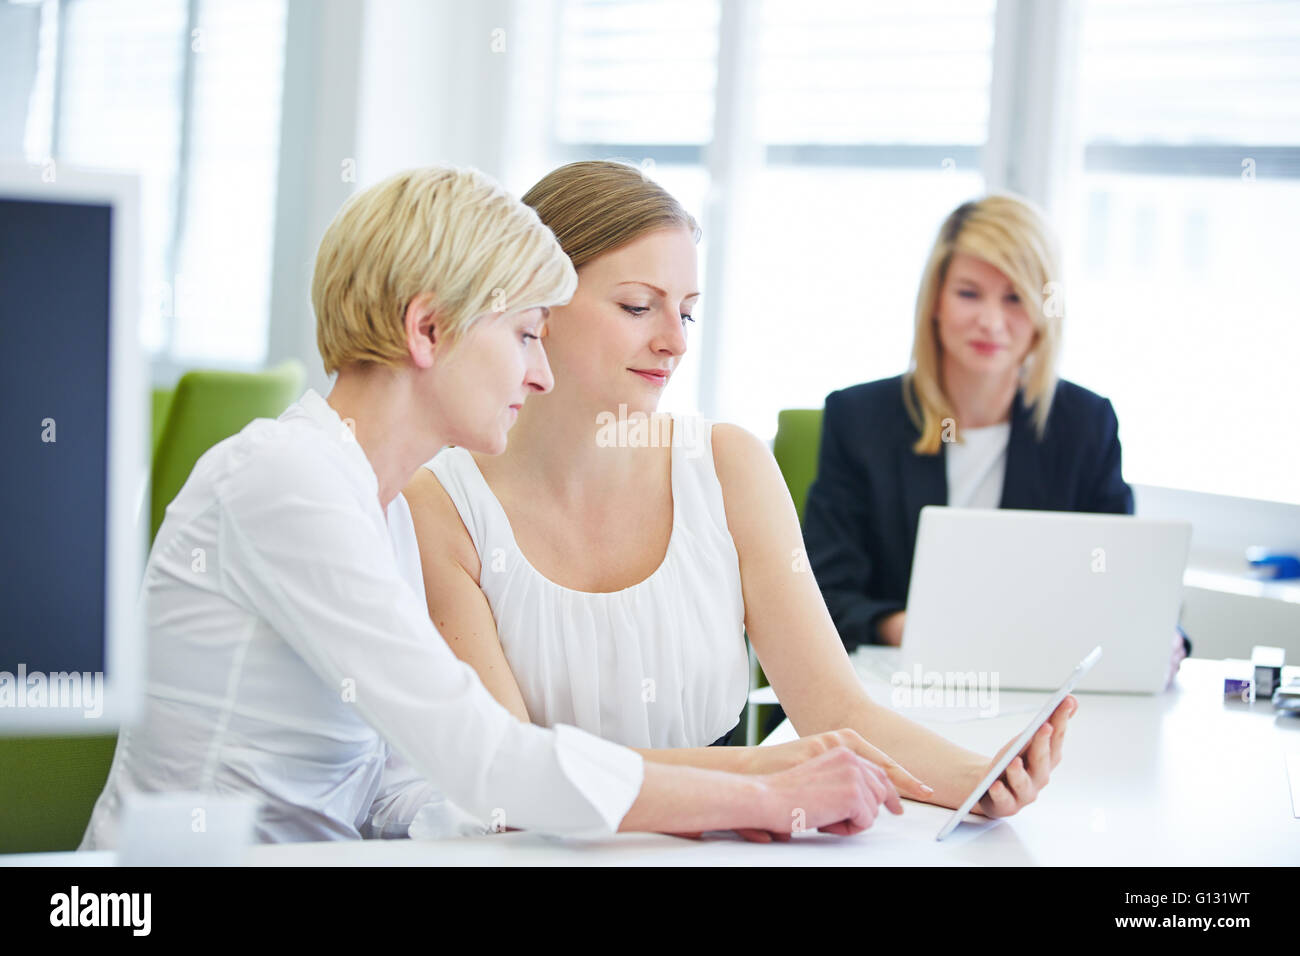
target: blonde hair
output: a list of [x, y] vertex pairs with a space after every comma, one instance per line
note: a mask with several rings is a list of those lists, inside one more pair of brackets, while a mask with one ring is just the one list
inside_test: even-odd
[[688, 228], [697, 243], [700, 237], [699, 224], [674, 197], [636, 167], [613, 161], [581, 161], [568, 164], [550, 172], [523, 195], [522, 202], [535, 209], [542, 222], [551, 229], [575, 268], [579, 269], [594, 258], [656, 229], [677, 226]]
[[490, 312], [503, 313], [567, 303], [576, 289], [577, 275], [555, 239], [532, 210], [515, 199], [491, 178], [473, 168], [434, 166], [401, 172], [349, 198], [327, 229], [319, 246], [311, 292], [317, 323], [317, 341], [327, 374], [356, 363], [401, 366], [408, 357], [404, 315], [412, 299], [428, 293], [449, 345], [454, 346], [475, 321]]
[[1007, 276], [1033, 320], [1036, 332], [1033, 344], [1020, 370], [1025, 406], [1031, 409], [1037, 434], [1041, 440], [1057, 383], [1057, 364], [1064, 313], [1059, 284], [1058, 261], [1054, 243], [1040, 211], [1027, 200], [1000, 193], [962, 204], [947, 217], [936, 239], [921, 280], [916, 307], [911, 369], [904, 377], [904, 398], [908, 413], [921, 433], [912, 450], [919, 454], [931, 455], [939, 453], [945, 420], [955, 420], [955, 413], [942, 387], [939, 337], [936, 325], [936, 307], [954, 253], [965, 253], [989, 263]]

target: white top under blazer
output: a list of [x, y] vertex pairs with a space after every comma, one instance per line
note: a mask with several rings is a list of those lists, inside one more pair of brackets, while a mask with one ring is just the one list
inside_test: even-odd
[[962, 429], [962, 442], [945, 444], [944, 452], [949, 507], [997, 509], [1000, 504], [1005, 475], [1007, 451], [1011, 426], [1009, 422], [990, 426]]
[[601, 593], [572, 590], [543, 577], [520, 551], [506, 514], [469, 453], [461, 448], [446, 448], [427, 465], [447, 491], [472, 539], [481, 563], [480, 585], [494, 614], [500, 641], [533, 722], [546, 726], [569, 724], [624, 746], [644, 748], [705, 747], [736, 727], [748, 693], [748, 667], [739, 561], [726, 521], [722, 492], [713, 461], [710, 421], [673, 416], [671, 463], [673, 528], [662, 565], [643, 581], [620, 591]]

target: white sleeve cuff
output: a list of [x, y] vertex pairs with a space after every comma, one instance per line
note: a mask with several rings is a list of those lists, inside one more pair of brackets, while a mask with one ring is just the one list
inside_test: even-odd
[[570, 725], [558, 724], [552, 728], [556, 735], [555, 751], [561, 770], [577, 791], [587, 797], [604, 822], [604, 827], [569, 834], [581, 837], [599, 837], [615, 833], [640, 792], [644, 776], [643, 758], [633, 750], [595, 736]]

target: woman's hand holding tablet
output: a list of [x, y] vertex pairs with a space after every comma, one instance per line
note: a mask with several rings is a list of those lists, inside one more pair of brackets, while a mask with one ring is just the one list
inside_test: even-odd
[[1077, 700], [1069, 694], [1077, 682], [1100, 658], [1102, 651], [1099, 645], [1080, 662], [1060, 689], [1055, 692], [1025, 730], [1001, 749], [978, 784], [937, 835], [938, 841], [947, 836], [978, 803], [978, 812], [990, 817], [1009, 816], [1033, 801], [1041, 788], [1045, 786], [1051, 771], [1059, 762], [1067, 722], [1077, 709]]

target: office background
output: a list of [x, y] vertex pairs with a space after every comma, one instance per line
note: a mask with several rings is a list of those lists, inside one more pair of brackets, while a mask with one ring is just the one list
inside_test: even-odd
[[1242, 556], [1249, 544], [1300, 549], [1300, 422], [1295, 383], [1300, 354], [1300, 304], [1293, 277], [1300, 225], [1300, 2], [1296, 0], [514, 0], [12, 0], [0, 3], [0, 160], [135, 170], [143, 177], [142, 331], [155, 385], [171, 385], [186, 368], [254, 369], [292, 357], [306, 365], [309, 385], [324, 390], [308, 293], [316, 242], [346, 196], [400, 168], [446, 160], [483, 168], [519, 195], [551, 167], [578, 158], [620, 158], [643, 166], [702, 220], [702, 296], [689, 354], [663, 405], [736, 422], [770, 438], [779, 408], [818, 407], [829, 390], [902, 371], [908, 360], [916, 286], [938, 223], [955, 204], [992, 189], [1013, 189], [1046, 207], [1066, 255], [1059, 291], [1067, 306], [1062, 374], [1113, 399], [1140, 514], [1190, 518], [1197, 527], [1184, 621], [1205, 656], [1242, 656], [1256, 643], [1280, 644], [1300, 655], [1300, 587], [1250, 581]]

